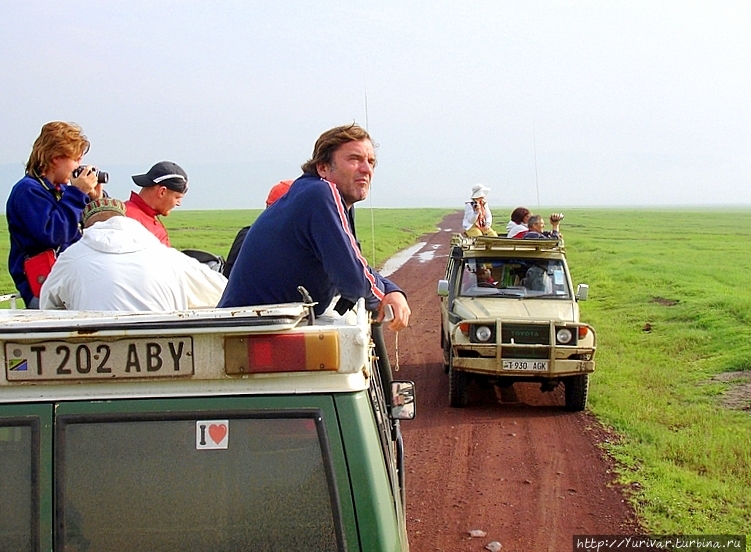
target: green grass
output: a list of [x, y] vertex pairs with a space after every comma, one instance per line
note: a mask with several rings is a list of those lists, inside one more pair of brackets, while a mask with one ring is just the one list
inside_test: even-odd
[[[436, 225], [451, 209], [380, 209], [356, 208], [356, 229], [358, 238], [361, 242], [363, 254], [373, 266], [380, 266], [389, 258], [397, 252], [408, 247], [424, 234], [435, 231]], [[192, 248], [206, 250], [226, 257], [237, 231], [255, 220], [262, 210], [231, 211], [176, 211], [163, 219], [168, 229], [171, 243], [177, 249]], [[373, 253], [373, 235], [375, 235], [375, 257]]]
[[[378, 267], [397, 252], [408, 247], [424, 234], [435, 231], [437, 223], [452, 210], [446, 209], [379, 209], [357, 208], [356, 229], [364, 255], [372, 265]], [[168, 228], [171, 244], [178, 249], [201, 249], [226, 257], [239, 228], [253, 223], [262, 211], [256, 210], [184, 211], [178, 209], [162, 219]], [[9, 247], [7, 224], [1, 224], [0, 229], [0, 259], [7, 260]], [[14, 293], [15, 289], [11, 278], [7, 271], [0, 271], [0, 294]], [[7, 302], [0, 307], [7, 308]], [[375, 252], [373, 246], [375, 236]]]
[[582, 304], [582, 318], [594, 325], [598, 333], [597, 369], [591, 381], [590, 409], [623, 437], [608, 449], [622, 463], [621, 480], [638, 490], [632, 498], [647, 529], [653, 533], [706, 534], [751, 534], [751, 416], [749, 412], [731, 411], [721, 407], [718, 398], [728, 384], [713, 383], [710, 377], [721, 372], [751, 369], [751, 249], [751, 211], [716, 212], [605, 210], [575, 210], [567, 212], [565, 228], [566, 245], [573, 279], [590, 284], [590, 300]]
[[[724, 409], [718, 400], [729, 384], [713, 382], [711, 376], [728, 371], [751, 370], [751, 210], [713, 211], [568, 209], [563, 228], [574, 283], [590, 284], [590, 300], [581, 304], [583, 320], [593, 323], [598, 333], [597, 369], [591, 381], [590, 407], [600, 420], [617, 431], [621, 439], [606, 446], [619, 463], [621, 480], [635, 490], [632, 498], [644, 527], [649, 533], [704, 534], [751, 534], [751, 412]], [[364, 253], [375, 267], [426, 232], [431, 232], [447, 210], [375, 209], [373, 215], [377, 247], [373, 256], [370, 209], [358, 209], [357, 227]], [[252, 223], [261, 211], [177, 211], [165, 220], [175, 247], [205, 249], [225, 256], [239, 227]], [[0, 294], [14, 291], [8, 273], [0, 273]], [[0, 256], [7, 258], [7, 228], [1, 228]]]

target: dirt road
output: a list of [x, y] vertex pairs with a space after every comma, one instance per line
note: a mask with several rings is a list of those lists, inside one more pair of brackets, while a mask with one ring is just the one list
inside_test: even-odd
[[[633, 534], [639, 531], [633, 514], [610, 470], [611, 464], [596, 444], [607, 436], [589, 414], [564, 412], [562, 390], [542, 394], [536, 384], [517, 384], [508, 392], [470, 386], [470, 405], [462, 410], [448, 407], [448, 380], [441, 363], [439, 302], [436, 293], [437, 280], [443, 276], [451, 231], [460, 231], [461, 213], [444, 218], [439, 232], [422, 238], [426, 245], [390, 277], [406, 290], [413, 313], [410, 328], [398, 334], [398, 371], [394, 379], [413, 379], [417, 388], [417, 419], [402, 424], [406, 442], [408, 527], [412, 552], [482, 551], [491, 540], [501, 542], [504, 551], [571, 552], [574, 534]], [[396, 363], [394, 333], [386, 332], [387, 344], [392, 351], [392, 368]], [[488, 533], [484, 538], [470, 538], [468, 532], [476, 528]]]

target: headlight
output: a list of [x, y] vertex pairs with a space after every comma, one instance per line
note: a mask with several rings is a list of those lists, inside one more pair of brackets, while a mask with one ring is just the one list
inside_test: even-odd
[[571, 342], [573, 337], [572, 331], [567, 328], [559, 328], [556, 333], [556, 341], [561, 344], [567, 344]]
[[492, 336], [492, 330], [487, 326], [478, 326], [475, 331], [476, 339], [480, 342], [488, 342]]

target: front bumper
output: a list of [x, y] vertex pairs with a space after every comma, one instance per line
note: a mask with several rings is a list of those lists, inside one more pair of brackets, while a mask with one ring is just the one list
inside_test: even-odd
[[[464, 320], [452, 327], [451, 344], [453, 354], [452, 363], [454, 368], [463, 371], [491, 376], [512, 376], [518, 379], [544, 379], [591, 373], [595, 370], [596, 335], [594, 329], [588, 324], [547, 320], [540, 321]], [[466, 331], [466, 326], [487, 326], [494, 327], [492, 341], [488, 343], [479, 343], [469, 337], [473, 330]], [[578, 333], [579, 329], [586, 330], [583, 337], [568, 345], [559, 344], [556, 340], [556, 331], [564, 327]], [[508, 361], [518, 369], [504, 369], [504, 361]], [[504, 331], [504, 326], [512, 327], [514, 331]], [[544, 369], [534, 369], [542, 364], [546, 365]]]
[[[503, 370], [503, 359], [480, 357], [463, 357], [461, 350], [455, 352], [452, 364], [455, 369], [459, 369], [463, 371], [494, 376], [512, 376], [518, 378], [555, 378], [593, 372], [595, 368], [595, 360], [580, 360], [558, 359], [548, 360], [548, 370], [542, 371]], [[505, 359], [509, 361], [518, 359]]]

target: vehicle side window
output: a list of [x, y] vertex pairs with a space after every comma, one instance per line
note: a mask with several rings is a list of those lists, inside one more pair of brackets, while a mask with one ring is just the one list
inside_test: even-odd
[[34, 435], [34, 428], [28, 424], [7, 425], [3, 423], [0, 427], [0, 487], [2, 495], [2, 509], [3, 513], [0, 517], [0, 550], [28, 551], [37, 549], [35, 542], [35, 526], [36, 514], [34, 506], [37, 492], [34, 483], [37, 478], [33, 473]]
[[461, 293], [465, 295], [468, 291], [477, 286], [477, 282], [476, 271], [475, 266], [473, 261], [467, 261], [463, 266], [462, 274], [461, 279]]

